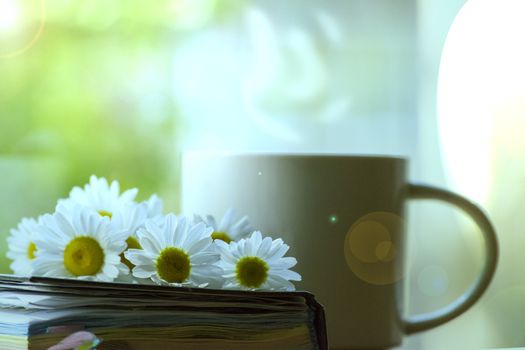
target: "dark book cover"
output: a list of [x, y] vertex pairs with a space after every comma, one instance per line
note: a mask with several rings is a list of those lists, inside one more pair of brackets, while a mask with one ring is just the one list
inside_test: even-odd
[[[324, 310], [311, 293], [303, 291], [284, 292], [276, 291], [247, 291], [101, 282], [38, 277], [21, 277], [10, 275], [0, 275], [0, 314], [5, 313], [0, 320], [0, 341], [14, 337], [28, 338], [28, 349], [45, 349], [74, 331], [85, 330], [91, 332], [102, 340], [97, 349], [146, 349], [152, 345], [177, 348], [254, 349], [263, 344], [268, 348], [291, 347], [328, 350]], [[8, 314], [26, 314], [30, 321], [25, 324], [9, 324]], [[305, 344], [306, 338], [311, 345]]]

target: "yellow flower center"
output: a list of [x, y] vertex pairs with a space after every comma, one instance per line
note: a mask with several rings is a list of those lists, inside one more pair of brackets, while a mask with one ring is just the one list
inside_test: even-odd
[[27, 249], [27, 256], [29, 260], [33, 260], [35, 257], [35, 253], [37, 249], [35, 244], [32, 242], [30, 242]]
[[190, 259], [187, 253], [181, 249], [173, 247], [163, 249], [156, 261], [156, 270], [160, 278], [170, 283], [182, 283], [189, 277], [191, 268], [190, 263]]
[[93, 238], [86, 236], [79, 236], [70, 241], [66, 247], [64, 253], [64, 264], [67, 270], [75, 276], [96, 275], [101, 269], [104, 263], [104, 253], [99, 243]]
[[107, 211], [101, 210], [97, 212], [100, 214], [98, 215], [105, 217], [109, 217], [107, 218], [112, 219], [112, 213]]
[[[140, 244], [134, 237], [131, 236], [126, 239], [127, 246], [126, 250], [131, 249], [142, 249], [141, 245]], [[125, 265], [132, 269], [135, 265], [131, 263], [128, 259], [125, 259], [124, 252], [120, 254], [121, 260]]]
[[232, 240], [229, 235], [225, 232], [213, 232], [211, 236], [212, 239], [214, 240], [218, 239], [223, 241], [229, 244]]
[[252, 288], [258, 288], [267, 280], [269, 267], [265, 261], [258, 257], [254, 256], [247, 256], [242, 258], [237, 262], [236, 267], [236, 277], [240, 284], [245, 287]]

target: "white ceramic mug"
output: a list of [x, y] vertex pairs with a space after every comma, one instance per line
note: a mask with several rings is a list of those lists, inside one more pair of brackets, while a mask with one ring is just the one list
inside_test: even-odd
[[[443, 324], [462, 313], [475, 303], [487, 287], [495, 271], [498, 252], [496, 236], [491, 223], [479, 208], [463, 197], [441, 189], [408, 183], [406, 177], [407, 160], [391, 157], [335, 156], [325, 155], [233, 154], [191, 153], [183, 154], [182, 175], [182, 212], [222, 216], [230, 206], [248, 216], [255, 227], [268, 235], [283, 238], [291, 247], [289, 254], [299, 260], [294, 269], [302, 275], [303, 281], [297, 284], [297, 288], [313, 292], [325, 308], [330, 349], [385, 348], [400, 344], [403, 335], [421, 331]], [[404, 209], [407, 199], [431, 198], [445, 201], [462, 209], [471, 216], [481, 229], [485, 245], [485, 265], [479, 277], [469, 290], [449, 306], [428, 314], [409, 317], [402, 316], [403, 294], [402, 295], [406, 237], [404, 226]]]

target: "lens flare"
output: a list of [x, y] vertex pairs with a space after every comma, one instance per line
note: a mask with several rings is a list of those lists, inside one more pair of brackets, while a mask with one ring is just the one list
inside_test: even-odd
[[400, 280], [403, 275], [403, 270], [402, 253], [403, 243], [402, 236], [404, 232], [404, 222], [402, 218], [395, 214], [387, 212], [372, 212], [361, 217], [350, 227], [345, 238], [344, 245], [344, 252], [346, 261], [348, 266], [355, 275], [364, 281], [371, 284], [380, 285], [392, 284]]
[[[21, 19], [21, 10], [17, 2], [13, 0], [0, 0], [0, 32], [4, 29], [13, 29], [17, 26]], [[35, 33], [27, 43], [17, 49], [4, 52], [0, 49], [0, 59], [11, 58], [23, 54], [36, 44], [36, 43], [40, 38], [44, 30], [46, 19], [46, 7], [45, 0], [40, 0], [40, 13], [39, 17], [40, 19], [38, 27]]]

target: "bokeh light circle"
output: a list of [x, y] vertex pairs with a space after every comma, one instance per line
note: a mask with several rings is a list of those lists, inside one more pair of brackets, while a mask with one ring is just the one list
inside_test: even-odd
[[403, 276], [403, 250], [404, 220], [398, 215], [388, 212], [372, 212], [361, 217], [352, 225], [345, 236], [344, 247], [345, 258], [348, 266], [353, 273], [362, 280], [370, 284], [381, 285], [391, 284], [396, 282]]

